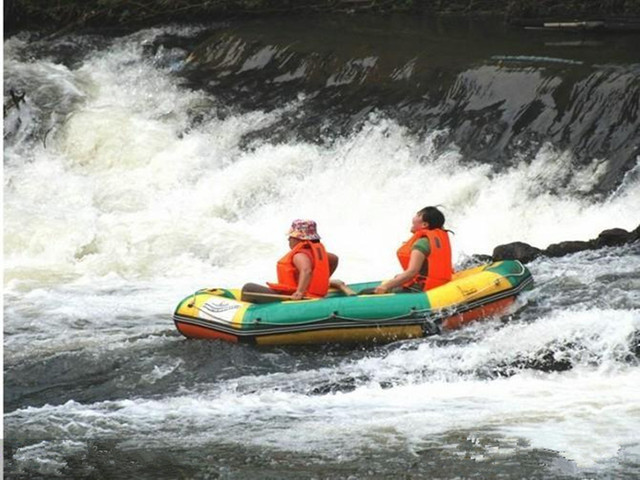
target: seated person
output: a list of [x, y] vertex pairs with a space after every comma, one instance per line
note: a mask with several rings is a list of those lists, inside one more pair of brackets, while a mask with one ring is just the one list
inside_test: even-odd
[[363, 294], [373, 293], [377, 294], [406, 292], [413, 293], [428, 290], [443, 285], [451, 280], [453, 271], [449, 231], [444, 228], [445, 217], [436, 207], [428, 206], [417, 212], [412, 221], [411, 232], [413, 236], [398, 249], [397, 256], [403, 271], [390, 280], [383, 281], [377, 288], [359, 292]]
[[326, 251], [317, 232], [316, 222], [312, 220], [297, 220], [293, 221], [288, 234], [290, 251], [285, 254], [277, 263], [277, 283], [267, 283], [268, 288], [251, 282], [243, 286], [241, 300], [256, 303], [262, 303], [280, 300], [282, 295], [286, 296], [293, 300], [299, 300], [304, 298], [323, 297], [327, 294], [329, 287], [338, 288], [348, 296], [356, 293], [340, 280], [329, 280], [338, 265], [338, 256]]

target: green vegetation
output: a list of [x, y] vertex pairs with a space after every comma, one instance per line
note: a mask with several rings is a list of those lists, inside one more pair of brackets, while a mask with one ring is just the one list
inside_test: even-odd
[[127, 0], [4, 0], [5, 32], [10, 33], [22, 28], [35, 28], [47, 30], [62, 31], [88, 27], [130, 27], [172, 21], [189, 21], [216, 20], [233, 17], [299, 14], [372, 12], [379, 13], [402, 12], [420, 12], [441, 15], [463, 15], [467, 16], [498, 15], [506, 18], [560, 18], [566, 20], [640, 16], [640, 0], [388, 0], [138, 0], [134, 2]]

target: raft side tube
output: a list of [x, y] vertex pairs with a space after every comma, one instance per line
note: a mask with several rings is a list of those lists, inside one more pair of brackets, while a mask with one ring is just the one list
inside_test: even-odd
[[[511, 306], [520, 292], [532, 288], [533, 280], [525, 266], [516, 261], [502, 261], [469, 269], [455, 274], [451, 282], [426, 292], [373, 295], [344, 296], [341, 292], [334, 292], [322, 299], [254, 304], [237, 300], [241, 292], [236, 289], [203, 289], [181, 301], [173, 315], [177, 329], [185, 336], [195, 338], [212, 338], [235, 342], [241, 341], [267, 345], [309, 343], [390, 341], [429, 335], [439, 332], [439, 326], [445, 330], [456, 328], [477, 319], [500, 314]], [[354, 289], [375, 286], [381, 282], [368, 282], [349, 285]]]

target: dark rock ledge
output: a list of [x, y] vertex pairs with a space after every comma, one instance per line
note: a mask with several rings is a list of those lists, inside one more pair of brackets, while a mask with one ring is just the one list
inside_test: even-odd
[[171, 22], [188, 22], [217, 21], [228, 18], [298, 15], [371, 13], [376, 14], [403, 13], [445, 16], [450, 15], [469, 17], [498, 16], [515, 25], [531, 28], [554, 28], [604, 31], [637, 29], [640, 12], [640, 0], [536, 0], [366, 0], [138, 0], [134, 2], [127, 0], [5, 0], [3, 5], [5, 34], [25, 29], [40, 29], [48, 32], [63, 33], [84, 28], [123, 28]]
[[626, 230], [619, 228], [608, 229], [601, 232], [597, 238], [586, 241], [566, 241], [550, 245], [545, 249], [540, 249], [523, 242], [515, 242], [497, 246], [493, 251], [492, 258], [494, 261], [505, 260], [518, 260], [524, 263], [528, 263], [541, 256], [554, 257], [558, 257], [586, 250], [595, 250], [603, 247], [620, 246], [640, 241], [640, 225], [634, 230], [630, 232]]

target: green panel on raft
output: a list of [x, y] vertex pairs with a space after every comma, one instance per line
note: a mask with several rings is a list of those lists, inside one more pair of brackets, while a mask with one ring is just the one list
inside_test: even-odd
[[493, 272], [502, 276], [514, 287], [518, 285], [523, 279], [523, 275], [529, 277], [530, 275], [523, 265], [516, 261], [512, 261], [503, 261], [492, 264], [485, 269], [487, 271]]
[[[258, 328], [262, 325], [285, 325], [294, 324], [299, 325], [308, 322], [318, 322], [318, 319], [329, 318], [335, 315], [345, 319], [364, 320], [387, 319], [409, 315], [412, 310], [425, 310], [431, 308], [426, 294], [419, 294], [409, 294], [367, 295], [347, 297], [341, 296], [314, 300], [253, 305], [247, 309], [242, 320], [243, 327]], [[374, 282], [366, 285], [375, 285], [380, 282]], [[359, 287], [366, 284], [358, 284]]]

